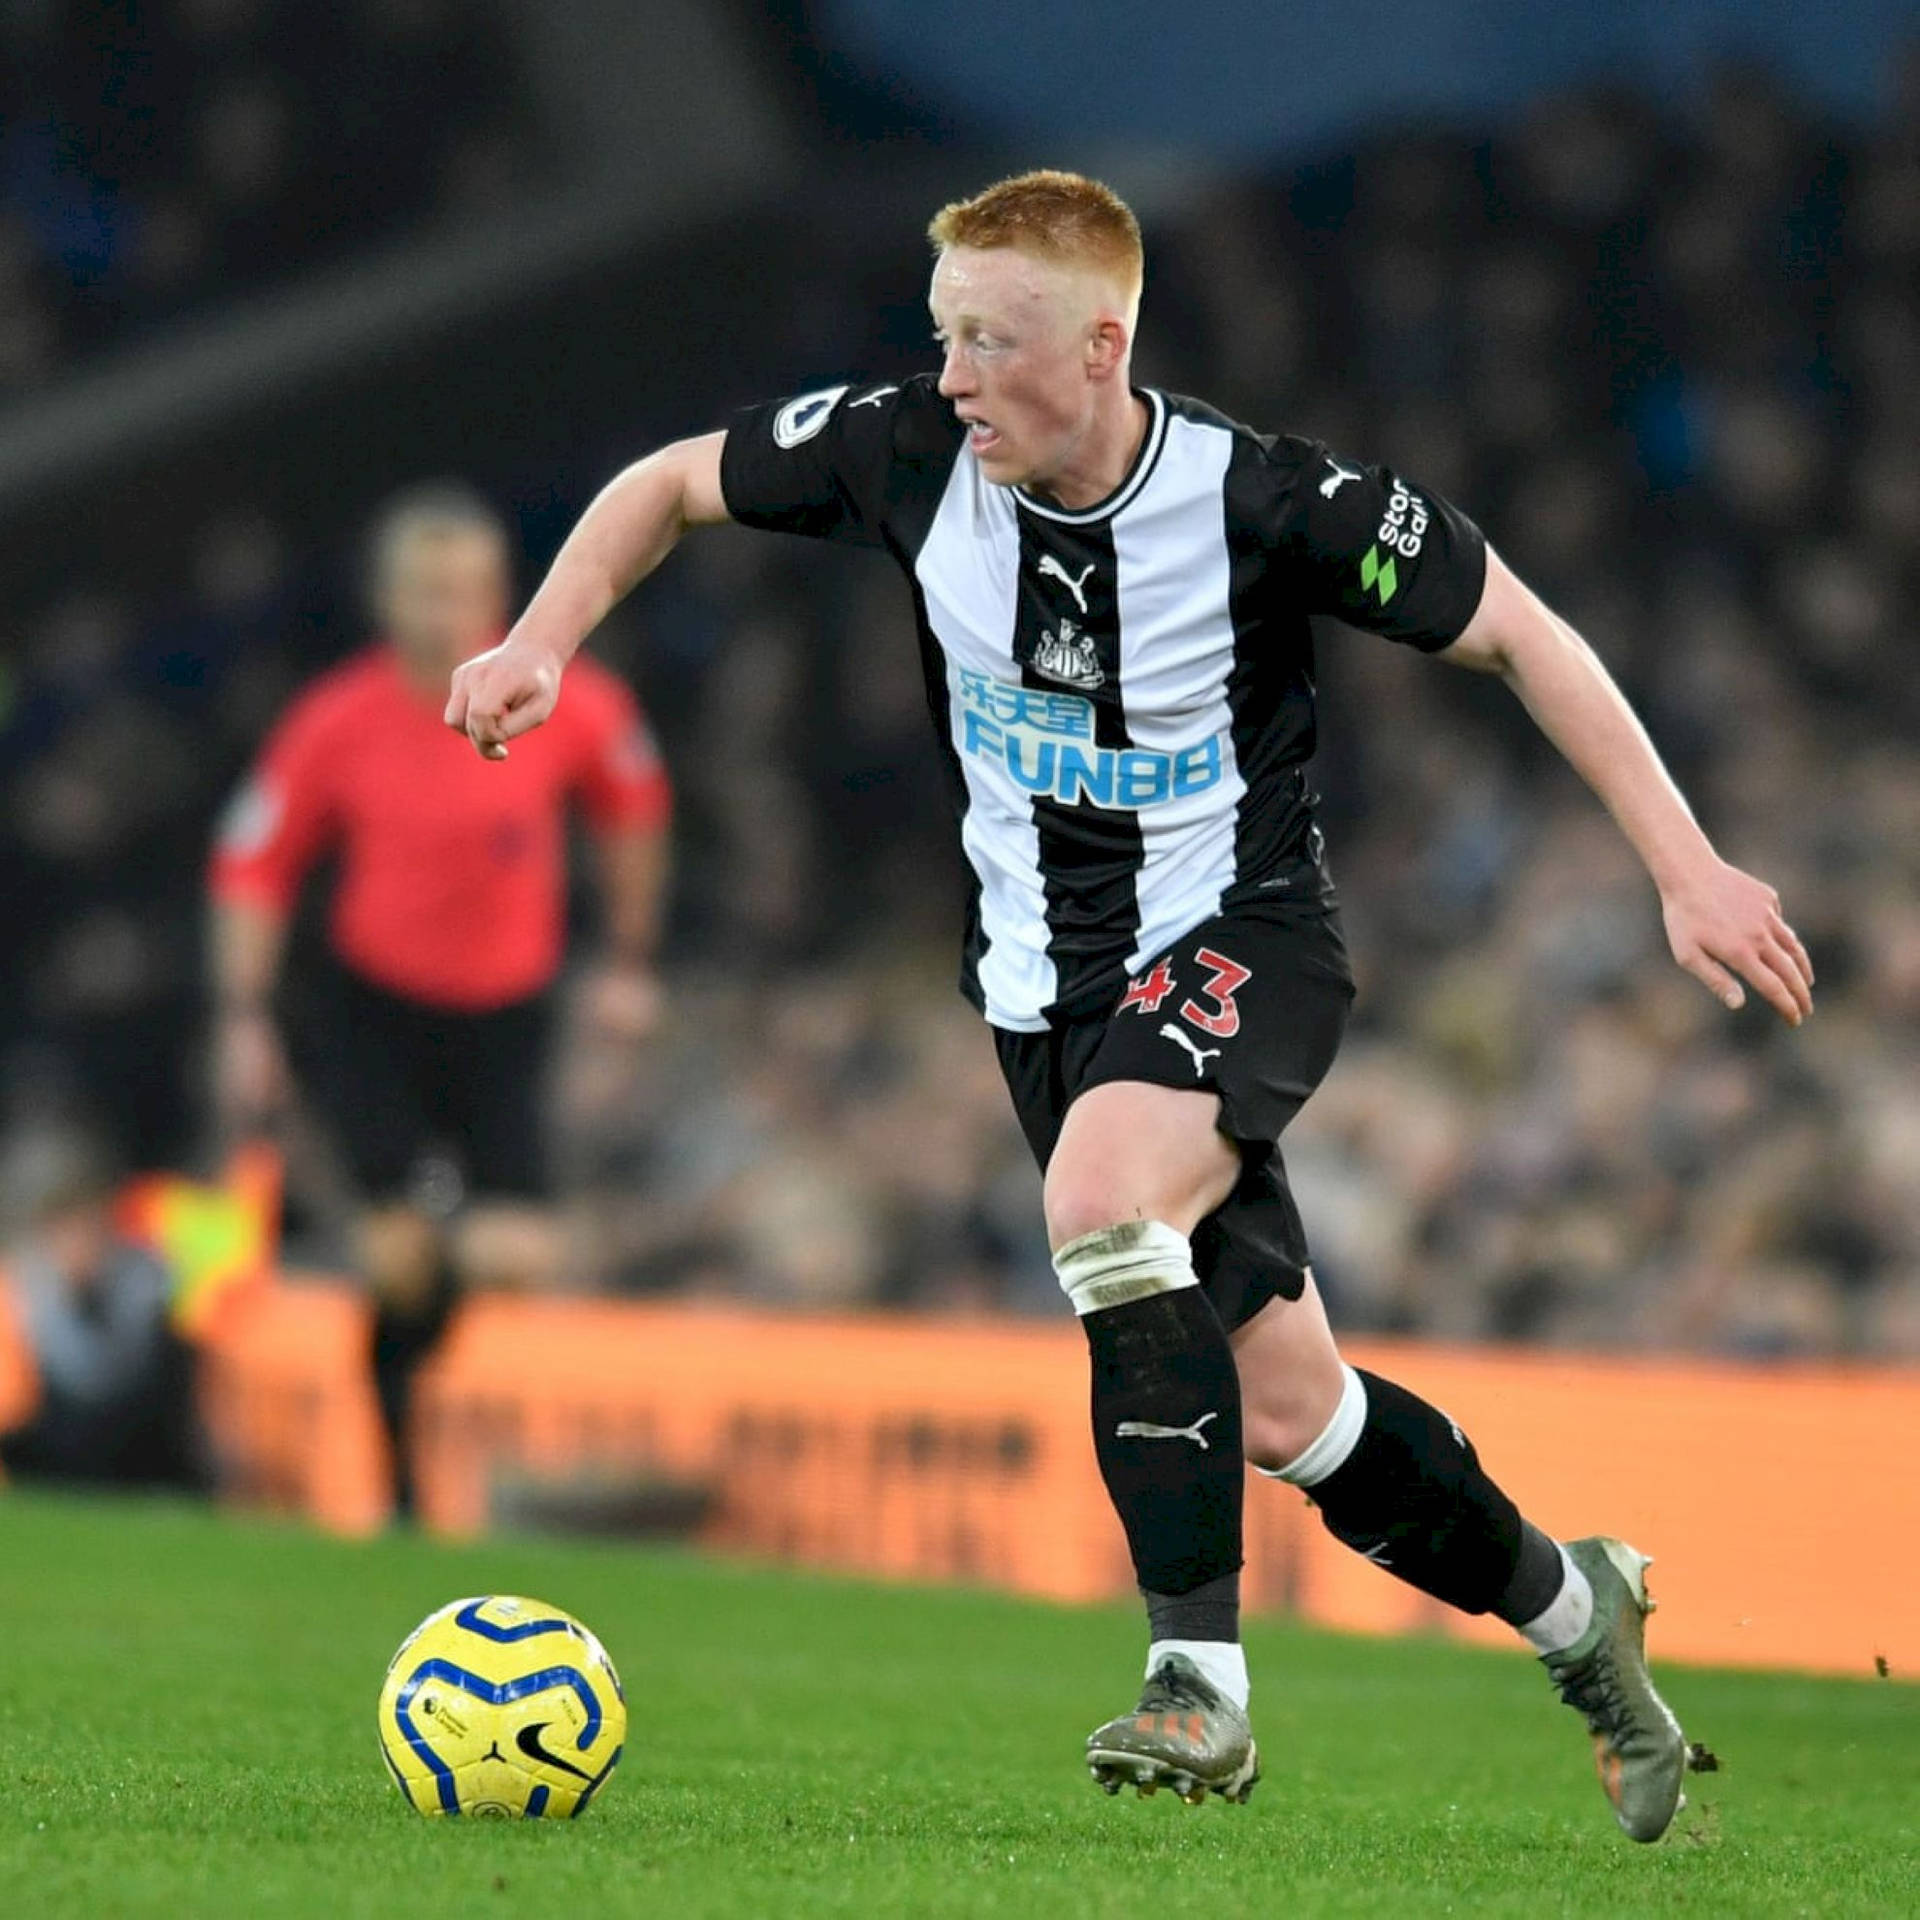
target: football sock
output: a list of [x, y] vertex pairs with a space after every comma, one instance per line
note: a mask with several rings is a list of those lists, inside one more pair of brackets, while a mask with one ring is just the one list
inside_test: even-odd
[[1525, 1524], [1514, 1504], [1483, 1470], [1471, 1444], [1451, 1418], [1390, 1381], [1350, 1368], [1342, 1400], [1329, 1426], [1304, 1453], [1274, 1476], [1308, 1488], [1333, 1536], [1408, 1583], [1468, 1613], [1499, 1611], [1510, 1619], [1515, 1588], [1528, 1620], [1550, 1603], [1565, 1579], [1557, 1545]]
[[[1592, 1621], [1594, 1598], [1588, 1578], [1559, 1543], [1542, 1535], [1558, 1567], [1553, 1598], [1532, 1615], [1518, 1611], [1525, 1601], [1512, 1601], [1515, 1611], [1508, 1612], [1503, 1605], [1493, 1610], [1516, 1627], [1539, 1655], [1559, 1653], [1573, 1646], [1587, 1631]], [[1528, 1535], [1538, 1534], [1529, 1524]]]
[[1250, 1699], [1250, 1681], [1243, 1647], [1236, 1642], [1206, 1639], [1155, 1638], [1149, 1649], [1146, 1670], [1149, 1676], [1168, 1653], [1185, 1655], [1216, 1688], [1244, 1712]]
[[406, 1438], [413, 1377], [443, 1335], [458, 1294], [451, 1271], [443, 1263], [435, 1276], [431, 1293], [423, 1303], [408, 1310], [383, 1300], [376, 1307], [371, 1340], [371, 1360], [376, 1392], [392, 1455], [396, 1513], [406, 1517], [413, 1511], [413, 1489]]
[[1104, 1482], [1125, 1531], [1139, 1585], [1149, 1594], [1177, 1598], [1237, 1574], [1241, 1563], [1243, 1464], [1238, 1376], [1227, 1334], [1194, 1277], [1187, 1238], [1162, 1222], [1128, 1222], [1072, 1241], [1055, 1254], [1056, 1271], [1086, 1330], [1091, 1360], [1091, 1402], [1096, 1454]]
[[1237, 1573], [1228, 1573], [1180, 1595], [1143, 1591], [1153, 1641], [1189, 1641], [1236, 1642], [1239, 1637], [1239, 1581]]
[[1567, 1586], [1571, 1563], [1557, 1541], [1523, 1518], [1513, 1577], [1488, 1611], [1519, 1629], [1548, 1611]]

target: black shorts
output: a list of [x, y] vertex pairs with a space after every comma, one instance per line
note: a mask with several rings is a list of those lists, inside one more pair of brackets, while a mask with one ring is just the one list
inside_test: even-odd
[[553, 1024], [552, 994], [545, 992], [497, 1009], [469, 1013], [439, 1009], [384, 991], [335, 960], [317, 982], [297, 1051], [301, 1082], [366, 1198], [379, 1203], [409, 1199], [439, 1211], [466, 1195], [544, 1201], [552, 1193], [542, 1134], [543, 1096]]
[[1071, 1102], [1090, 1086], [1121, 1080], [1210, 1091], [1220, 1099], [1220, 1128], [1240, 1150], [1243, 1173], [1232, 1194], [1192, 1235], [1196, 1273], [1229, 1331], [1246, 1322], [1273, 1298], [1298, 1299], [1304, 1290], [1309, 1248], [1277, 1141], [1332, 1064], [1353, 998], [1353, 985], [1336, 909], [1330, 901], [1244, 909], [1203, 922], [1142, 970], [1112, 1007], [1031, 1033], [995, 1029], [1000, 1064], [1029, 1144], [1044, 1172]]

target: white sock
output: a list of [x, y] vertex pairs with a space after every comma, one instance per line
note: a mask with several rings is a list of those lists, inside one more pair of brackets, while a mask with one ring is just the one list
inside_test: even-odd
[[1244, 1712], [1250, 1696], [1250, 1681], [1243, 1646], [1236, 1642], [1169, 1639], [1152, 1642], [1148, 1652], [1146, 1672], [1150, 1675], [1166, 1654], [1180, 1654], [1189, 1659], [1218, 1690]]
[[1561, 1545], [1559, 1549], [1564, 1570], [1563, 1584], [1556, 1599], [1532, 1620], [1521, 1625], [1518, 1630], [1539, 1655], [1560, 1653], [1572, 1646], [1589, 1630], [1593, 1611], [1593, 1593], [1587, 1577]]
[[1343, 1363], [1342, 1394], [1325, 1428], [1302, 1453], [1279, 1469], [1257, 1468], [1263, 1475], [1309, 1489], [1328, 1478], [1349, 1459], [1365, 1428], [1368, 1405], [1364, 1382], [1353, 1368]]

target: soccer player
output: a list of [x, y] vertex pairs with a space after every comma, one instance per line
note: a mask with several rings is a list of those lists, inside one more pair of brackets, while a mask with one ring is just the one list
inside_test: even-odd
[[1133, 386], [1128, 371], [1143, 270], [1137, 222], [1110, 190], [1077, 175], [1042, 171], [1009, 180], [936, 215], [930, 305], [944, 362], [938, 375], [810, 392], [653, 454], [620, 474], [590, 506], [506, 642], [455, 674], [445, 718], [493, 758], [555, 711], [563, 665], [595, 623], [696, 524], [734, 521], [885, 549], [907, 574], [927, 683], [972, 875], [962, 988], [989, 1021], [1013, 1100], [1045, 1174], [1045, 1214], [1059, 1280], [1087, 1332], [1097, 1459], [1128, 1540], [1151, 1626], [1145, 1692], [1088, 1740], [1099, 1783], [1244, 1799], [1258, 1774], [1237, 1616], [1244, 1464], [1307, 1490], [1334, 1536], [1424, 1593], [1513, 1624], [1587, 1723], [1618, 1823], [1639, 1841], [1662, 1834], [1679, 1801], [1685, 1742], [1645, 1668], [1643, 1557], [1611, 1537], [1560, 1543], [1524, 1519], [1453, 1420], [1407, 1388], [1344, 1364], [1327, 1325], [1276, 1141], [1331, 1064], [1353, 991], [1304, 768], [1315, 739], [1309, 615], [1323, 613], [1505, 680], [1610, 809], [1658, 887], [1673, 955], [1731, 1009], [1751, 986], [1791, 1024], [1810, 1013], [1811, 967], [1771, 888], [1719, 859], [1593, 652], [1509, 571], [1464, 514], [1416, 483], [1296, 437], [1260, 435], [1191, 400]]
[[338, 855], [319, 1023], [303, 1085], [359, 1186], [358, 1255], [375, 1299], [374, 1368], [405, 1498], [403, 1424], [409, 1379], [439, 1335], [460, 1284], [537, 1286], [557, 1278], [561, 1253], [539, 1128], [539, 1100], [565, 934], [567, 802], [577, 799], [596, 833], [608, 959], [589, 987], [588, 1012], [609, 1035], [635, 1040], [651, 1025], [659, 999], [652, 966], [666, 851], [669, 787], [641, 714], [623, 682], [591, 661], [578, 663], [566, 714], [499, 778], [439, 724], [448, 674], [501, 637], [510, 605], [507, 531], [484, 501], [461, 487], [435, 486], [399, 498], [380, 515], [371, 534], [371, 592], [384, 640], [313, 681], [276, 727], [222, 824], [210, 871], [216, 1096], [230, 1126], [243, 1130], [266, 1120], [289, 1092], [289, 1072], [272, 1008], [292, 911], [304, 876], [324, 853]]

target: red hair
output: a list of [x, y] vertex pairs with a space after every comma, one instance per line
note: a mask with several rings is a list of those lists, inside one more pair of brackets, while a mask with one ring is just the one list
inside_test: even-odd
[[1071, 172], [1037, 170], [1000, 181], [971, 198], [946, 205], [930, 221], [927, 232], [934, 248], [1015, 249], [1057, 264], [1095, 267], [1115, 275], [1130, 301], [1138, 298], [1143, 272], [1143, 250], [1138, 220], [1123, 200], [1104, 184]]

